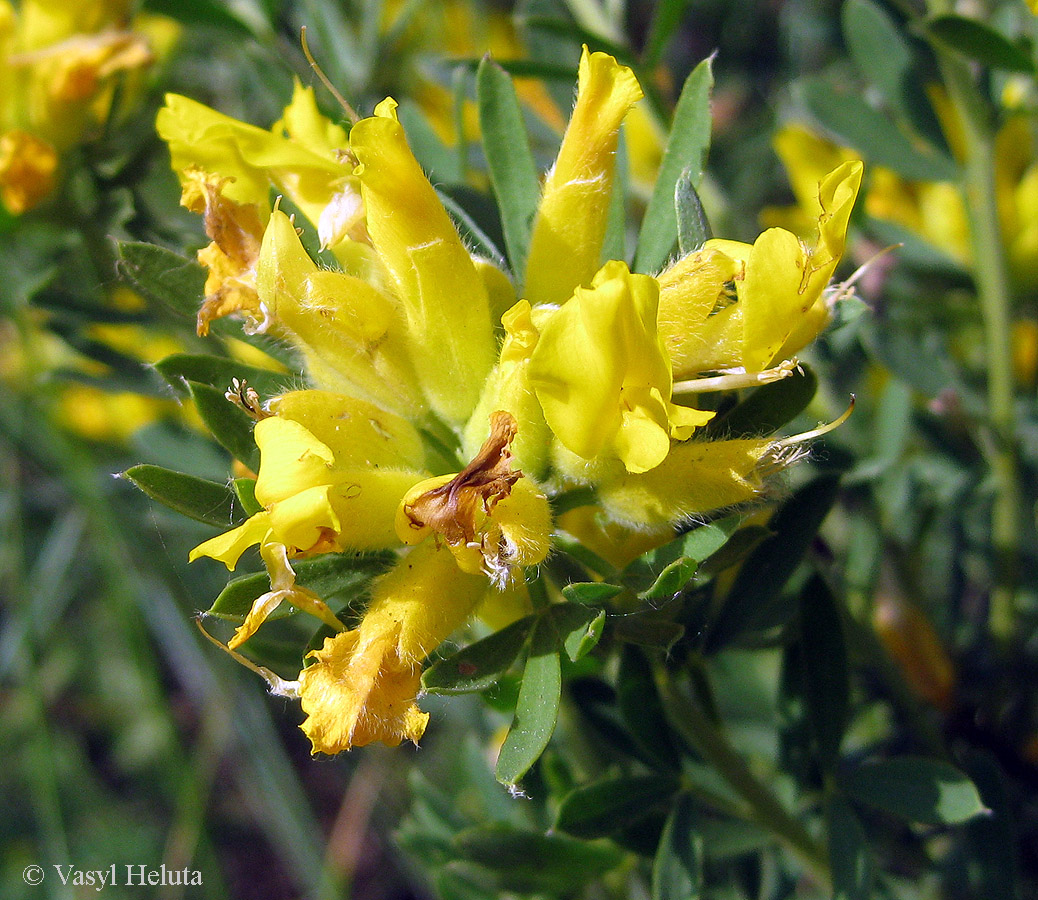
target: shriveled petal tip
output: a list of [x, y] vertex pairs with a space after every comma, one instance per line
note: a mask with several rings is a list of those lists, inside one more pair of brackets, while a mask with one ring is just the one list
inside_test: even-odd
[[417, 743], [425, 731], [429, 716], [418, 708], [415, 701], [420, 685], [421, 667], [417, 664], [405, 664], [399, 660], [393, 635], [383, 633], [370, 640], [357, 629], [326, 639], [322, 648], [308, 655], [316, 661], [300, 673], [299, 681], [302, 708], [307, 717], [300, 727], [311, 741], [313, 752], [331, 754], [380, 741], [389, 746], [395, 746], [405, 739]]

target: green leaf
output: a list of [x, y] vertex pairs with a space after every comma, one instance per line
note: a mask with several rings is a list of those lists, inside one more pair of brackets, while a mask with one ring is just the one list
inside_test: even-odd
[[234, 377], [255, 389], [262, 400], [290, 391], [298, 383], [298, 376], [287, 372], [281, 373], [249, 365], [224, 357], [178, 353], [168, 356], [154, 366], [165, 380], [176, 390], [186, 395], [188, 390], [185, 382], [194, 382], [225, 390], [230, 389]]
[[655, 767], [668, 771], [678, 771], [681, 765], [679, 752], [672, 737], [672, 732], [666, 720], [649, 659], [641, 648], [629, 644], [623, 648], [617, 678], [617, 704], [621, 719], [624, 723], [634, 744], [640, 749], [645, 759]]
[[559, 806], [554, 825], [555, 829], [585, 839], [591, 839], [609, 836], [642, 816], [651, 808], [668, 800], [678, 790], [679, 782], [674, 776], [651, 775], [611, 777], [577, 788], [564, 797]]
[[842, 9], [842, 32], [855, 64], [863, 76], [878, 88], [890, 109], [913, 126], [914, 130], [937, 147], [944, 148], [946, 143], [938, 121], [923, 88], [924, 80], [919, 74], [921, 68], [914, 50], [904, 32], [881, 6], [872, 0], [847, 0]]
[[712, 56], [698, 64], [685, 81], [675, 111], [669, 139], [661, 163], [656, 183], [641, 225], [634, 265], [635, 271], [650, 273], [660, 269], [672, 252], [678, 236], [678, 221], [675, 212], [675, 188], [684, 171], [690, 172], [688, 182], [694, 189], [701, 179], [710, 142], [711, 126], [710, 102], [713, 85], [712, 61]]
[[834, 596], [822, 578], [816, 574], [801, 593], [799, 624], [803, 688], [810, 723], [822, 766], [830, 770], [835, 767], [848, 717], [849, 699], [849, 680], [847, 650], [840, 613]]
[[868, 900], [871, 896], [873, 865], [864, 831], [858, 818], [851, 806], [842, 798], [834, 795], [826, 805], [826, 819], [829, 858], [832, 874], [834, 900]]
[[696, 832], [696, 812], [694, 800], [687, 794], [681, 794], [668, 816], [653, 864], [651, 895], [651, 900], [694, 900], [699, 897], [702, 887], [703, 840]]
[[589, 843], [560, 834], [542, 834], [499, 824], [472, 828], [461, 832], [454, 838], [454, 848], [461, 858], [484, 867], [497, 878], [499, 889], [526, 893], [545, 892], [553, 894], [571, 893], [619, 864], [624, 854], [614, 846]]
[[[292, 564], [297, 576], [297, 583], [315, 592], [328, 603], [345, 595], [351, 598], [362, 596], [370, 580], [388, 570], [394, 557], [390, 553], [357, 555], [330, 553], [309, 559], [295, 560]], [[229, 582], [212, 604], [208, 614], [239, 623], [247, 614], [258, 597], [270, 590], [269, 576], [265, 571], [236, 578]], [[288, 604], [283, 604], [268, 619], [277, 619], [293, 614], [297, 610]]]
[[871, 164], [884, 166], [911, 180], [937, 181], [954, 181], [957, 177], [957, 166], [950, 157], [933, 149], [916, 145], [886, 116], [869, 106], [862, 97], [823, 78], [813, 78], [800, 81], [799, 88], [801, 98], [818, 123], [839, 142], [856, 150]]
[[562, 640], [562, 645], [571, 661], [575, 662], [582, 658], [596, 646], [601, 637], [606, 618], [605, 611], [576, 603], [554, 604], [550, 609], [550, 615], [556, 629]]
[[630, 563], [623, 573], [623, 579], [633, 589], [641, 592], [638, 596], [648, 600], [668, 599], [680, 590], [694, 574], [699, 564], [721, 549], [742, 520], [740, 516], [729, 516], [723, 519], [693, 529], [662, 546], [646, 553]]
[[716, 417], [705, 426], [705, 437], [732, 439], [759, 437], [774, 433], [806, 409], [817, 391], [817, 377], [809, 367], [801, 365], [793, 374], [780, 380], [756, 388], [724, 415]]
[[580, 582], [566, 585], [562, 590], [563, 597], [572, 602], [587, 605], [599, 604], [613, 598], [624, 590], [622, 586], [601, 582]]
[[675, 186], [674, 203], [676, 213], [679, 256], [684, 257], [699, 250], [714, 235], [700, 197], [693, 183], [696, 176], [691, 168], [686, 168], [681, 174]]
[[153, 465], [136, 465], [121, 474], [151, 498], [180, 513], [197, 521], [223, 528], [228, 528], [240, 521], [242, 509], [236, 501], [235, 495], [227, 485]]
[[776, 604], [780, 602], [782, 589], [809, 548], [820, 526], [836, 499], [839, 482], [838, 476], [827, 475], [818, 478], [801, 487], [777, 512], [769, 524], [775, 534], [761, 543], [742, 565], [729, 592], [725, 603], [713, 626], [707, 633], [707, 652], [713, 653], [763, 624], [773, 622]]
[[256, 479], [246, 477], [234, 479], [233, 484], [234, 490], [247, 516], [251, 516], [263, 510], [263, 506], [258, 502], [255, 496]]
[[117, 247], [117, 264], [120, 275], [148, 299], [158, 302], [175, 312], [195, 320], [204, 295], [205, 271], [195, 260], [186, 258], [163, 248], [151, 244], [136, 242], [120, 242]]
[[538, 173], [529, 144], [518, 99], [510, 76], [488, 57], [477, 68], [476, 87], [481, 131], [491, 182], [500, 207], [506, 248], [513, 271], [520, 280], [524, 277], [533, 221], [540, 198]]
[[925, 758], [907, 756], [862, 765], [840, 778], [841, 787], [853, 798], [911, 821], [932, 825], [959, 824], [987, 812], [974, 784], [963, 772], [946, 763]]
[[429, 693], [458, 694], [485, 690], [494, 684], [516, 659], [537, 619], [531, 615], [523, 618], [443, 659], [437, 661], [424, 672], [422, 678], [422, 689]]
[[561, 669], [553, 624], [542, 618], [537, 624], [531, 639], [531, 646], [518, 696], [514, 719], [499, 753], [495, 773], [499, 782], [513, 786], [532, 766], [548, 744], [556, 723], [561, 695]]
[[258, 472], [260, 461], [260, 453], [253, 437], [253, 421], [244, 411], [227, 400], [223, 391], [203, 384], [188, 382], [188, 388], [200, 416], [207, 427], [220, 444], [253, 472]]
[[1030, 74], [1035, 74], [1034, 62], [1027, 50], [1015, 44], [994, 28], [980, 21], [956, 15], [942, 15], [927, 21], [924, 26], [927, 33], [939, 42], [974, 61], [990, 67]]

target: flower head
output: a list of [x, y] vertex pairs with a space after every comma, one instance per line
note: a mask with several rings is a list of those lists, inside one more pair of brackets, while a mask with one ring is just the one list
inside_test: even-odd
[[[770, 366], [792, 371], [791, 354], [817, 333], [829, 315], [824, 291], [840, 257], [861, 165], [848, 163], [821, 179], [813, 245], [775, 228], [750, 245], [716, 240], [656, 276], [632, 272], [621, 259], [600, 264], [619, 128], [641, 92], [633, 73], [605, 54], [584, 52], [575, 109], [537, 211], [524, 273], [505, 273], [472, 254], [413, 154], [390, 98], [342, 137], [300, 100], [272, 132], [233, 122], [173, 97], [160, 119], [187, 193], [194, 179], [204, 186], [206, 219], [226, 221], [230, 237], [207, 259], [216, 292], [206, 302], [213, 315], [234, 311], [300, 349], [312, 388], [276, 397], [253, 411], [261, 461], [254, 494], [262, 508], [241, 525], [196, 547], [191, 557], [210, 556], [233, 568], [245, 550], [257, 544], [272, 581], [230, 642], [238, 648], [283, 601], [317, 616], [333, 633], [307, 659], [297, 684], [313, 749], [329, 753], [372, 742], [418, 741], [429, 719], [417, 704], [422, 665], [438, 645], [475, 613], [500, 626], [528, 608], [527, 582], [550, 557], [553, 520], [549, 497], [586, 486], [596, 515], [616, 533], [642, 532], [646, 541], [663, 540], [681, 520], [760, 497], [768, 476], [797, 454], [773, 439], [718, 440], [701, 437], [714, 412], [696, 407], [697, 378], [767, 378]], [[389, 550], [396, 562], [372, 583], [365, 613], [351, 628], [297, 578], [291, 562], [302, 557]], [[265, 200], [271, 185], [291, 197], [324, 242], [348, 232], [333, 249], [340, 270], [318, 265], [305, 250], [295, 221]], [[305, 129], [317, 135], [310, 147], [295, 140]]]

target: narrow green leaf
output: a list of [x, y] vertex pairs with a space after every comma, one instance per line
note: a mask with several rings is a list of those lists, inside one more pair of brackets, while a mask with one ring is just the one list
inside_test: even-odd
[[634, 743], [654, 766], [666, 771], [679, 771], [681, 763], [680, 756], [665, 716], [649, 660], [642, 648], [628, 644], [622, 651], [617, 679], [617, 704], [621, 719], [625, 725]]
[[502, 824], [474, 827], [461, 832], [454, 839], [454, 849], [464, 859], [482, 866], [496, 877], [501, 890], [525, 893], [546, 892], [553, 894], [568, 894], [618, 865], [623, 859], [623, 852], [610, 845], [589, 843], [560, 834], [543, 834], [521, 830]]
[[231, 455], [243, 463], [253, 472], [259, 472], [260, 454], [253, 437], [253, 420], [242, 410], [226, 399], [223, 391], [204, 384], [189, 382], [188, 386], [190, 394], [203, 421], [216, 439]]
[[236, 501], [235, 495], [227, 485], [153, 465], [136, 465], [121, 474], [151, 498], [180, 513], [197, 521], [223, 528], [229, 528], [242, 518], [242, 509]]
[[699, 250], [714, 235], [700, 197], [693, 182], [698, 176], [691, 168], [686, 168], [682, 172], [675, 186], [674, 201], [677, 223], [677, 233], [679, 256], [684, 257]]
[[840, 778], [841, 787], [855, 799], [911, 821], [932, 825], [959, 824], [987, 812], [974, 784], [965, 774], [947, 763], [925, 758], [908, 756], [864, 764]]
[[703, 840], [696, 830], [696, 812], [694, 800], [687, 794], [680, 794], [666, 821], [653, 864], [651, 895], [651, 900], [695, 900], [700, 896], [702, 885]]
[[525, 271], [533, 220], [541, 196], [537, 169], [529, 144], [518, 99], [510, 77], [502, 68], [488, 58], [484, 58], [477, 69], [476, 88], [481, 131], [491, 182], [500, 207], [506, 248], [513, 272], [521, 279]]
[[148, 299], [159, 302], [175, 312], [192, 319], [196, 317], [204, 295], [205, 271], [195, 260], [186, 258], [163, 248], [151, 244], [136, 242], [120, 242], [117, 247], [117, 264], [120, 275]]
[[678, 790], [679, 782], [674, 776], [652, 775], [611, 777], [577, 788], [565, 796], [559, 806], [554, 825], [557, 830], [585, 839], [591, 839], [609, 836], [642, 816], [655, 805], [665, 802]]
[[799, 624], [803, 686], [809, 719], [822, 767], [832, 770], [838, 761], [840, 746], [848, 718], [849, 698], [848, 658], [841, 617], [835, 598], [822, 578], [815, 574], [801, 593]]
[[[331, 553], [308, 559], [292, 561], [298, 583], [316, 593], [328, 602], [343, 598], [358, 598], [364, 594], [371, 579], [388, 570], [393, 558], [392, 554], [372, 554], [356, 555]], [[212, 615], [239, 623], [249, 611], [257, 598], [270, 590], [269, 576], [265, 571], [236, 578], [230, 581], [217, 597], [208, 611]], [[283, 604], [269, 618], [274, 619], [293, 614], [297, 610], [288, 604]]]
[[994, 28], [978, 20], [955, 15], [942, 15], [925, 22], [926, 32], [933, 38], [970, 59], [983, 65], [1010, 71], [1034, 74], [1035, 70], [1034, 62], [1027, 50], [1015, 44]]
[[248, 477], [234, 479], [233, 486], [236, 494], [247, 516], [251, 516], [261, 511], [263, 507], [256, 499], [255, 492], [256, 480]]
[[155, 368], [172, 387], [187, 396], [186, 382], [194, 382], [225, 390], [231, 387], [232, 379], [236, 378], [256, 390], [262, 400], [291, 390], [298, 380], [298, 376], [287, 372], [281, 373], [249, 365], [224, 357], [178, 353], [167, 357], [155, 364]]
[[613, 598], [624, 590], [622, 586], [600, 582], [580, 582], [566, 585], [562, 590], [563, 596], [569, 601], [586, 605], [591, 605], [601, 603]]
[[869, 106], [862, 97], [823, 78], [813, 78], [800, 81], [799, 90], [802, 100], [821, 126], [837, 140], [861, 153], [867, 162], [888, 167], [908, 179], [930, 181], [951, 181], [957, 178], [957, 166], [951, 158], [943, 153], [914, 144], [888, 117]]
[[817, 391], [817, 377], [807, 365], [801, 365], [793, 374], [783, 379], [756, 388], [724, 415], [717, 417], [705, 426], [705, 436], [730, 439], [757, 437], [770, 434], [781, 428], [806, 409]]
[[833, 796], [826, 805], [826, 820], [829, 858], [832, 874], [834, 900], [868, 900], [871, 896], [873, 865], [864, 831], [858, 818], [851, 806], [842, 798]]
[[532, 766], [548, 744], [556, 723], [561, 695], [561, 669], [553, 624], [543, 619], [538, 622], [531, 639], [531, 646], [519, 692], [514, 719], [499, 753], [495, 774], [499, 782], [513, 786]]
[[555, 604], [550, 609], [550, 616], [561, 639], [561, 643], [571, 661], [576, 662], [593, 649], [601, 637], [605, 622], [605, 611], [577, 603]]
[[422, 678], [422, 689], [429, 693], [458, 694], [485, 690], [494, 684], [516, 659], [536, 621], [536, 616], [527, 616], [435, 663], [424, 672]]
[[761, 543], [742, 565], [730, 590], [724, 605], [713, 626], [707, 633], [707, 651], [714, 652], [726, 646], [745, 633], [753, 631], [761, 623], [768, 623], [774, 619], [774, 605], [780, 601], [783, 588], [807, 551], [820, 526], [836, 499], [839, 481], [837, 476], [826, 475], [809, 482], [792, 495], [774, 516], [770, 524], [775, 534]]
[[683, 556], [666, 566], [649, 589], [639, 594], [639, 598], [650, 603], [670, 599], [683, 589], [696, 573], [699, 565], [698, 561]]
[[668, 599], [682, 587], [694, 573], [699, 564], [721, 549], [742, 520], [740, 516], [729, 516], [723, 519], [693, 529], [662, 546], [646, 553], [630, 563], [623, 573], [623, 580], [644, 599]]
[[637, 272], [651, 273], [661, 268], [673, 250], [678, 234], [678, 222], [674, 204], [676, 185], [686, 168], [690, 174], [688, 182], [693, 188], [698, 185], [705, 165], [711, 131], [710, 99], [713, 86], [712, 61], [712, 56], [698, 64], [685, 81], [675, 111], [669, 139], [665, 150], [654, 190], [641, 225], [634, 267]]

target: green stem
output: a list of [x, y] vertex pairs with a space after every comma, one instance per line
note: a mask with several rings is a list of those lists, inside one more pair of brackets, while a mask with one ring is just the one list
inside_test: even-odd
[[747, 804], [749, 818], [775, 836], [808, 867], [827, 890], [832, 881], [827, 850], [813, 838], [801, 822], [792, 816], [770, 789], [751, 770], [747, 762], [735, 749], [724, 734], [706, 714], [697, 698], [678, 688], [669, 673], [664, 672], [660, 680], [660, 692], [666, 706], [675, 713], [672, 724], [679, 732], [729, 784]]
[[[1022, 520], [1019, 491], [1011, 334], [1011, 289], [1008, 267], [998, 211], [995, 176], [995, 136], [992, 112], [981, 94], [966, 63], [935, 42], [934, 49], [950, 99], [961, 123], [965, 156], [961, 184], [970, 226], [974, 274], [984, 328], [987, 371], [987, 394], [990, 435], [989, 459], [994, 487], [991, 534], [994, 556], [994, 584], [990, 602], [989, 629], [1001, 644], [1011, 639], [1014, 621], [1014, 600], [1018, 577], [1019, 537]], [[943, 0], [931, 0], [929, 8], [932, 15], [946, 11]]]

